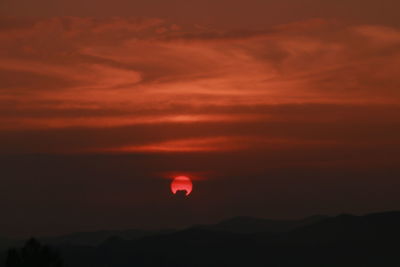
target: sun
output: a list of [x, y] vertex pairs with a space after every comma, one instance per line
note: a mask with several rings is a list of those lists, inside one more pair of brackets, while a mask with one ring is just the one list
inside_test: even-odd
[[173, 180], [170, 187], [173, 194], [175, 194], [179, 191], [185, 191], [187, 196], [192, 192], [193, 186], [191, 179], [186, 176], [178, 176], [173, 179]]

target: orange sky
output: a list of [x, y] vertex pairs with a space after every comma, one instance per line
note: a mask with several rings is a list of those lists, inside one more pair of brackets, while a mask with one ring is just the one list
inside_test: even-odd
[[[290, 139], [292, 144], [306, 142], [312, 137], [312, 142], [350, 144], [374, 141], [399, 145], [399, 139], [388, 130], [399, 121], [400, 77], [397, 72], [400, 61], [400, 30], [389, 26], [367, 25], [351, 25], [329, 20], [315, 19], [271, 27], [261, 31], [229, 31], [174, 24], [158, 19], [112, 18], [104, 19], [69, 17], [27, 20], [3, 18], [4, 29], [1, 33], [0, 75], [2, 79], [1, 90], [1, 127], [4, 137], [0, 143], [10, 153], [58, 152], [112, 150], [138, 146], [156, 151], [156, 147], [165, 150], [161, 144], [196, 138], [196, 147], [203, 152], [207, 146], [213, 151], [219, 148], [218, 138], [222, 150], [235, 144], [237, 138], [252, 140], [250, 136], [262, 142], [250, 142], [242, 148], [258, 147], [277, 139]], [[65, 142], [53, 145], [50, 152], [44, 147], [38, 151], [15, 137], [14, 132], [41, 131], [101, 131], [111, 128], [116, 130], [126, 127], [142, 129], [159, 126], [165, 128], [167, 133], [157, 132], [138, 145], [136, 136], [119, 140], [89, 144]], [[280, 131], [272, 126], [279, 123], [292, 124], [313, 124], [317, 126], [327, 124], [336, 128], [346, 124], [357, 123], [364, 127], [388, 127], [387, 137], [368, 136], [354, 140], [353, 133], [346, 136], [334, 132], [300, 136], [292, 131]], [[247, 132], [232, 130], [244, 124], [255, 129]], [[174, 132], [174, 126], [189, 128], [184, 132]], [[194, 125], [199, 132], [189, 132]], [[180, 142], [182, 150], [188, 149]], [[10, 142], [16, 145], [8, 149]], [[343, 129], [353, 132], [357, 129]]]
[[[270, 168], [299, 168], [305, 173], [316, 168], [334, 168], [340, 177], [348, 177], [351, 171], [373, 169], [376, 173], [398, 169], [400, 142], [400, 24], [398, 15], [399, 1], [364, 1], [361, 8], [358, 1], [295, 1], [167, 1], [113, 1], [112, 5], [106, 1], [58, 1], [3, 0], [0, 6], [0, 157], [22, 159], [28, 155], [45, 155], [81, 157], [113, 156], [136, 157], [132, 164], [144, 169], [136, 170], [143, 176], [154, 176], [161, 172], [201, 172], [208, 180], [244, 175], [257, 177], [258, 182]], [[54, 172], [42, 168], [33, 173], [35, 177]], [[106, 172], [115, 173], [118, 164], [112, 160]], [[354, 211], [371, 209], [366, 203], [354, 206]], [[289, 208], [276, 214], [286, 216], [293, 214]], [[9, 222], [10, 232], [19, 233], [12, 226], [17, 217]], [[4, 164], [7, 174], [15, 178], [15, 173]], [[387, 199], [379, 206], [384, 208], [394, 199]], [[108, 198], [96, 197], [102, 205]], [[328, 212], [340, 211], [334, 204]], [[9, 178], [10, 189], [18, 186], [14, 183]], [[393, 185], [393, 179], [384, 184], [389, 188]], [[229, 206], [223, 201], [218, 203], [225, 208]], [[145, 202], [143, 196], [136, 201]]]

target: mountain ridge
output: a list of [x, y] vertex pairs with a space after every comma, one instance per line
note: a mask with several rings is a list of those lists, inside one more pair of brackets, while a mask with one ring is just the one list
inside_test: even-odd
[[245, 217], [232, 218], [218, 223], [216, 228], [192, 227], [186, 229], [143, 236], [135, 239], [129, 240], [118, 237], [110, 237], [99, 245], [91, 246], [82, 245], [60, 244], [55, 246], [65, 260], [66, 266], [81, 267], [93, 266], [100, 267], [117, 267], [140, 266], [158, 267], [165, 266], [177, 267], [214, 266], [253, 266], [292, 267], [296, 266], [319, 267], [361, 267], [400, 266], [400, 260], [398, 256], [400, 235], [400, 211], [374, 213], [360, 216], [347, 214], [324, 218], [318, 216], [302, 220], [312, 223], [300, 226], [285, 232], [244, 232], [238, 227], [235, 232], [217, 229], [222, 226], [231, 226], [231, 222], [236, 228], [238, 220], [240, 226], [249, 226], [249, 222], [271, 222], [271, 220], [262, 220]]

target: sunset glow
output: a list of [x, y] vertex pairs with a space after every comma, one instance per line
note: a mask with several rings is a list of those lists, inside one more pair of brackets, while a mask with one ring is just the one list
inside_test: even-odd
[[[226, 144], [199, 147], [197, 139], [189, 129], [194, 127], [200, 132], [208, 132], [207, 139], [213, 140], [239, 129], [242, 140], [235, 148], [249, 149], [256, 148], [244, 129], [250, 127], [252, 135], [268, 136], [267, 139], [287, 138], [292, 131], [278, 132], [282, 125], [289, 125], [300, 120], [303, 125], [327, 121], [338, 111], [349, 123], [358, 121], [360, 112], [371, 114], [370, 122], [389, 125], [400, 116], [397, 72], [400, 55], [396, 48], [400, 43], [400, 31], [389, 26], [349, 25], [320, 19], [288, 24], [255, 33], [250, 32], [230, 38], [224, 37], [230, 33], [190, 28], [192, 38], [186, 37], [186, 32], [166, 21], [149, 19], [137, 20], [124, 19], [99, 21], [92, 19], [67, 17], [61, 18], [34, 20], [17, 27], [4, 28], [0, 36], [2, 51], [9, 51], [1, 56], [2, 90], [0, 98], [2, 105], [1, 128], [4, 132], [43, 131], [50, 133], [56, 130], [64, 141], [51, 147], [51, 151], [44, 148], [42, 152], [66, 152], [61, 144], [68, 142], [67, 132], [84, 132], [102, 128], [117, 132], [124, 128], [136, 127], [136, 134], [118, 144], [93, 140], [89, 146], [79, 141], [68, 145], [69, 149], [75, 151], [112, 151], [117, 147], [132, 147], [130, 151], [172, 151], [176, 150], [195, 151], [216, 151], [228, 149]], [[26, 153], [36, 152], [32, 147], [11, 136], [3, 138], [15, 143], [14, 151]], [[192, 145], [187, 141], [175, 149], [168, 145], [178, 141], [171, 139], [173, 135], [179, 135], [179, 139], [194, 140]], [[352, 145], [359, 140], [342, 139], [333, 132], [329, 138], [341, 143]], [[64, 42], [57, 45], [48, 41], [49, 36], [55, 36]], [[136, 139], [147, 136], [146, 143], [131, 145]], [[388, 84], [376, 91], [375, 84], [383, 80]], [[148, 135], [149, 128], [163, 128], [155, 134]], [[327, 31], [336, 35], [335, 42], [322, 32]], [[19, 25], [17, 20], [5, 19], [8, 25]], [[185, 124], [189, 130], [174, 132], [173, 128], [182, 128]], [[365, 43], [364, 50], [356, 49], [360, 42]], [[206, 33], [214, 35], [212, 39], [201, 37]], [[321, 131], [315, 138], [326, 139]], [[45, 51], [41, 46], [42, 42], [49, 44]], [[294, 139], [303, 139], [298, 134]]]
[[[163, 228], [173, 229], [246, 215], [267, 218], [301, 218], [316, 214], [364, 214], [376, 211], [400, 209], [400, 25], [398, 0], [152, 0], [0, 0], [0, 209], [3, 215], [0, 239], [18, 240], [22, 236], [50, 236], [89, 230]], [[180, 200], [178, 190], [184, 190], [190, 197]]]

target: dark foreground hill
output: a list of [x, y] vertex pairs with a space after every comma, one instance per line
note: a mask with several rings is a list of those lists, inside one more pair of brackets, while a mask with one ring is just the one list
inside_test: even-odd
[[261, 232], [247, 231], [228, 231], [224, 228], [214, 227], [196, 227], [186, 230], [143, 237], [135, 240], [126, 240], [118, 237], [112, 238], [97, 246], [62, 245], [57, 247], [65, 261], [65, 266], [76, 267], [103, 267], [110, 266], [117, 267], [140, 266], [270, 266], [340, 267], [400, 266], [400, 212], [388, 212], [363, 216], [343, 215], [335, 217], [319, 219], [310, 224], [300, 225], [296, 228], [285, 231], [267, 231], [261, 226]]

